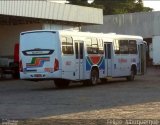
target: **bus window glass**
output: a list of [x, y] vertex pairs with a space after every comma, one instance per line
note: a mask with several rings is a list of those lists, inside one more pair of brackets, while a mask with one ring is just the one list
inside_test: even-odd
[[80, 43], [80, 59], [83, 59], [84, 51], [84, 43]]
[[98, 54], [98, 42], [96, 38], [92, 38], [92, 54]]
[[91, 40], [91, 38], [87, 38], [86, 40], [87, 48], [87, 53], [90, 54], [98, 54], [98, 42], [96, 38], [92, 38]]
[[97, 45], [92, 45], [92, 53], [90, 54], [98, 54], [98, 49]]
[[103, 41], [102, 39], [92, 38], [87, 38], [86, 41], [87, 49], [87, 53], [90, 54], [104, 54]]
[[86, 39], [87, 51], [88, 54], [92, 54], [92, 47], [91, 43], [92, 45], [91, 39], [87, 38], [89, 39]]
[[71, 37], [68, 37], [62, 36], [61, 40], [62, 42], [62, 50], [63, 54], [74, 54], [73, 47], [73, 41]]
[[99, 49], [98, 53], [100, 54], [104, 54], [103, 44], [103, 40], [101, 39], [99, 39], [98, 45]]
[[118, 40], [114, 40], [114, 50], [115, 54], [120, 54], [120, 52], [119, 41]]
[[137, 54], [137, 45], [135, 40], [129, 40], [129, 53], [132, 54]]
[[75, 49], [76, 59], [78, 59], [78, 43], [75, 43]]
[[129, 54], [128, 47], [128, 40], [119, 40], [120, 52], [122, 54]]

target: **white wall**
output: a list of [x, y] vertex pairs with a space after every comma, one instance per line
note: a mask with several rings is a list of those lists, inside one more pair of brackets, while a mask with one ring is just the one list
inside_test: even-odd
[[153, 42], [152, 40], [153, 48], [152, 47], [153, 50], [153, 65], [160, 65], [160, 36], [153, 36]]
[[14, 47], [15, 43], [19, 42], [19, 36], [20, 32], [31, 30], [37, 30], [42, 29], [42, 24], [27, 24], [23, 25], [0, 25], [0, 56], [13, 56], [14, 52]]

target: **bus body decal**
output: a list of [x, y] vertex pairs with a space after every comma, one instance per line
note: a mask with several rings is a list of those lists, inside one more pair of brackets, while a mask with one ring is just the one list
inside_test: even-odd
[[101, 71], [102, 68], [103, 69], [105, 69], [105, 61], [103, 56], [87, 56], [86, 59], [86, 70], [91, 70], [92, 65], [97, 65]]
[[43, 67], [44, 63], [44, 62], [49, 61], [50, 61], [50, 58], [48, 57], [33, 57], [31, 61], [31, 63], [26, 63], [26, 68], [32, 68]]
[[127, 59], [123, 58], [121, 58], [117, 60], [119, 61], [117, 62], [122, 63], [127, 63]]

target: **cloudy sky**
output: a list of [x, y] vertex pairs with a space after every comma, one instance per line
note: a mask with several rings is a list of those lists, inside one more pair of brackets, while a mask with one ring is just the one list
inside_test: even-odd
[[[160, 11], [160, 0], [143, 0], [144, 6], [153, 8], [154, 10], [152, 11]], [[89, 0], [90, 2], [94, 0]]]
[[144, 6], [153, 8], [155, 12], [156, 11], [160, 11], [160, 0], [143, 0]]
[[[153, 8], [155, 12], [156, 11], [160, 11], [160, 0], [143, 0], [144, 6]], [[64, 2], [67, 0], [49, 0], [52, 1]], [[89, 0], [87, 1], [91, 2], [94, 0]]]

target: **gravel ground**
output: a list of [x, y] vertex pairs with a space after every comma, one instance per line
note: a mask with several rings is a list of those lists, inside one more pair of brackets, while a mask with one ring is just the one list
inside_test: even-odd
[[35, 118], [42, 119], [95, 119], [111, 119], [109, 118], [118, 119], [160, 119], [160, 69], [148, 68], [146, 75], [142, 76], [136, 76], [136, 80], [132, 82], [128, 82], [124, 79], [120, 79], [112, 80], [105, 84], [101, 84], [93, 87], [93, 86], [86, 87], [81, 85], [82, 84], [73, 83], [69, 88], [60, 90], [54, 88], [53, 81], [47, 81], [35, 82], [19, 80], [0, 80], [0, 118], [5, 119], [31, 119]]

